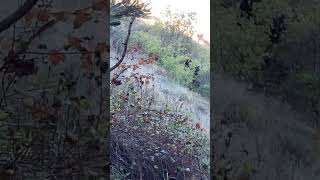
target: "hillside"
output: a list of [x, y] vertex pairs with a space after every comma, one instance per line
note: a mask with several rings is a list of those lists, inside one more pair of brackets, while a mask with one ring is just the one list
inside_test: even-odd
[[214, 152], [215, 178], [239, 179], [243, 178], [250, 179], [298, 179], [311, 180], [320, 178], [319, 169], [319, 158], [317, 158], [319, 153], [319, 130], [307, 122], [313, 117], [305, 113], [296, 112], [288, 103], [285, 103], [278, 99], [248, 89], [247, 84], [222, 75], [216, 74], [214, 80], [215, 101], [213, 105], [215, 113], [214, 126], [212, 137]]
[[[111, 74], [111, 101], [112, 125], [111, 130], [112, 152], [112, 179], [119, 179], [209, 179], [209, 129], [210, 125], [209, 118], [210, 107], [208, 97], [203, 97], [196, 89], [192, 90], [188, 84], [192, 82], [192, 75], [194, 68], [185, 67], [184, 61], [175, 54], [168, 52], [166, 56], [158, 52], [168, 50], [168, 48], [159, 46], [160, 40], [153, 38], [151, 42], [145, 37], [153, 34], [140, 29], [149, 28], [144, 24], [137, 22], [132, 29], [132, 38], [129, 45], [128, 52], [120, 65]], [[125, 22], [113, 32], [111, 41], [113, 45], [111, 49], [111, 68], [117, 63], [122, 51], [121, 44], [127, 25]], [[178, 69], [191, 75], [183, 80], [181, 74], [175, 74]], [[152, 54], [158, 55], [157, 59]]]
[[212, 26], [215, 45], [212, 50], [212, 61], [215, 77], [213, 86], [215, 100], [213, 107], [215, 111], [214, 129], [212, 145], [214, 149], [214, 175], [215, 179], [251, 179], [308, 180], [319, 179], [319, 119], [320, 115], [319, 56], [319, 1], [269, 0], [264, 1], [248, 0], [231, 1], [227, 0], [217, 0], [211, 4], [214, 20]]

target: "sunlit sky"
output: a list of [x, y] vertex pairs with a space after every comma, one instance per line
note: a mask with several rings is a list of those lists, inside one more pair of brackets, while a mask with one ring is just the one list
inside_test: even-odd
[[204, 39], [208, 40], [209, 42], [210, 38], [210, 0], [147, 0], [151, 3], [150, 5], [152, 14], [157, 17], [161, 18], [161, 14], [165, 12], [167, 6], [170, 5], [173, 11], [176, 10], [188, 13], [192, 11], [197, 13], [197, 24], [195, 25], [196, 33], [203, 34], [204, 34]]

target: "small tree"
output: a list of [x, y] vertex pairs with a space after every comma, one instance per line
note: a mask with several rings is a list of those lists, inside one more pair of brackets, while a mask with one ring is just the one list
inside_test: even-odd
[[150, 9], [148, 9], [148, 4], [143, 3], [139, 0], [124, 0], [117, 2], [119, 1], [114, 0], [112, 3], [111, 8], [111, 16], [110, 25], [113, 26], [117, 26], [121, 24], [121, 19], [125, 18], [129, 18], [130, 20], [126, 37], [124, 42], [123, 43], [123, 50], [119, 59], [118, 57], [118, 62], [113, 66], [110, 68], [110, 72], [116, 69], [123, 61], [127, 53], [128, 46], [131, 33], [131, 29], [134, 22], [136, 18], [147, 18], [150, 12]]

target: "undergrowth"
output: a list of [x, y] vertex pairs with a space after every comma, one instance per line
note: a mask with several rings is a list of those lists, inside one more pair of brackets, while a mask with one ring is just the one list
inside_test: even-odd
[[136, 78], [125, 78], [122, 85], [116, 86], [111, 86], [111, 103], [112, 125], [111, 129], [112, 143], [112, 179], [189, 179], [193, 178], [200, 179], [208, 179], [209, 169], [209, 142], [208, 137], [198, 125], [194, 125], [190, 116], [178, 113], [176, 110], [172, 111], [168, 108], [160, 108], [156, 105], [156, 101], [160, 99], [154, 92], [154, 87], [151, 80], [145, 83]]

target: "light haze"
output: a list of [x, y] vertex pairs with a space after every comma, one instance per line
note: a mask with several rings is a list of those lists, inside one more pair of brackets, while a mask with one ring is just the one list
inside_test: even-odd
[[176, 10], [185, 12], [187, 13], [192, 11], [197, 13], [197, 24], [195, 24], [196, 33], [203, 34], [204, 34], [204, 39], [208, 41], [210, 40], [210, 0], [195, 0], [197, 1], [191, 0], [149, 0], [152, 14], [157, 17], [161, 19], [162, 18], [162, 14], [160, 14], [165, 12], [167, 6], [170, 5], [172, 9], [172, 10]]

